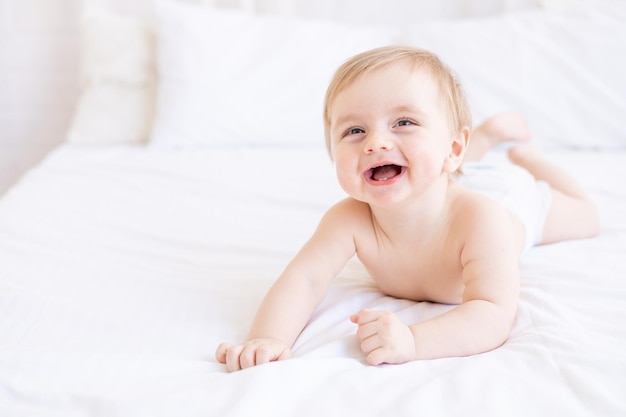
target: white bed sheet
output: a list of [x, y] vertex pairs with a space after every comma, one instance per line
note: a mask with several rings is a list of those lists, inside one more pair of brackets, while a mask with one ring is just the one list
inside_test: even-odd
[[521, 260], [522, 282], [519, 312], [508, 343], [496, 350], [476, 356], [370, 367], [365, 363], [348, 316], [365, 306], [396, 311], [405, 321], [424, 320], [450, 307], [383, 297], [356, 260], [348, 264], [294, 346], [294, 359], [230, 374], [212, 357], [218, 342], [243, 340], [265, 291], [315, 227], [325, 209], [344, 195], [335, 182], [332, 166], [322, 148], [160, 150], [128, 146], [93, 148], [66, 145], [55, 151], [0, 201], [0, 416], [331, 416], [475, 415], [488, 416], [616, 416], [626, 414], [626, 194], [626, 152], [563, 151], [549, 154], [581, 180], [601, 208], [602, 230], [598, 238], [534, 248]]

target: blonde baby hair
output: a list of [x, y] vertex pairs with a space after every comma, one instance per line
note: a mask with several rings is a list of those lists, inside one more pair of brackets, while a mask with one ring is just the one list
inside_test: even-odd
[[388, 46], [370, 50], [356, 55], [349, 59], [336, 70], [327, 90], [324, 103], [324, 120], [325, 136], [327, 149], [332, 158], [330, 135], [330, 117], [333, 103], [338, 95], [360, 76], [375, 70], [392, 66], [403, 64], [413, 70], [426, 69], [438, 85], [439, 93], [448, 114], [449, 125], [452, 132], [459, 133], [465, 126], [471, 130], [472, 120], [471, 112], [461, 85], [450, 69], [440, 60], [436, 54], [424, 49], [402, 46]]

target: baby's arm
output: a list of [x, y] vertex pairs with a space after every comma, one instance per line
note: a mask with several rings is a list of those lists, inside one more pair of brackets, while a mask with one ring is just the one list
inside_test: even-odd
[[489, 351], [503, 344], [508, 337], [517, 309], [519, 290], [519, 257], [521, 242], [523, 238], [512, 217], [505, 209], [499, 206], [489, 204], [479, 206], [477, 210], [472, 210], [462, 223], [464, 225], [459, 231], [464, 238], [460, 259], [463, 272], [462, 277], [465, 287], [461, 304], [443, 315], [411, 326], [416, 345], [416, 357], [421, 359], [470, 355]]
[[315, 233], [289, 264], [268, 292], [259, 309], [250, 332], [247, 342], [237, 345], [222, 343], [216, 351], [216, 357], [219, 362], [226, 364], [230, 371], [237, 370], [290, 357], [290, 349], [312, 314], [325, 295], [333, 279], [356, 252], [352, 233], [350, 207], [345, 201], [330, 209], [322, 219]]
[[464, 218], [463, 224], [467, 226], [457, 232], [466, 237], [460, 255], [465, 286], [462, 303], [445, 314], [430, 320], [409, 326], [405, 325], [392, 313], [380, 311], [363, 310], [350, 318], [360, 326], [357, 333], [363, 350], [367, 355], [367, 363], [374, 365], [385, 363], [400, 363], [418, 359], [431, 359], [445, 357], [466, 356], [492, 350], [506, 341], [516, 313], [519, 288], [519, 277], [518, 264], [520, 237], [508, 212], [498, 206], [478, 211], [476, 216]]

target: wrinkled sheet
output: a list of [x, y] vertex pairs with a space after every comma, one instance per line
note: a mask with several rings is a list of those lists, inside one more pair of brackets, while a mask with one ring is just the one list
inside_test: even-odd
[[349, 315], [364, 307], [393, 310], [406, 322], [425, 320], [451, 307], [396, 299], [380, 294], [360, 264], [353, 260], [342, 272], [294, 346], [294, 359], [229, 374], [212, 356], [219, 342], [243, 340], [265, 291], [312, 232], [325, 209], [344, 195], [335, 182], [333, 167], [323, 149], [192, 149], [173, 151], [134, 147], [84, 148], [66, 145], [58, 149], [0, 200], [0, 416], [332, 416], [474, 415], [489, 416], [617, 416], [626, 414], [626, 189], [626, 152], [559, 151], [548, 154], [580, 179], [601, 209], [600, 237], [533, 248], [521, 258], [522, 282], [518, 316], [508, 341], [495, 351], [473, 356], [370, 367], [363, 360]]

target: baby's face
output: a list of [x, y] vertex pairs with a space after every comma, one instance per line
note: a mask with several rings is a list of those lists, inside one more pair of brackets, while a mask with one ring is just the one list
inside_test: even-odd
[[439, 96], [437, 85], [427, 71], [413, 70], [403, 66], [394, 66], [373, 71], [359, 77], [350, 85], [339, 93], [332, 104], [330, 118], [330, 137], [331, 153], [336, 165], [338, 180], [344, 190], [355, 199], [373, 204], [388, 205], [424, 191], [436, 179], [447, 173], [445, 163], [452, 141], [447, 115]]

